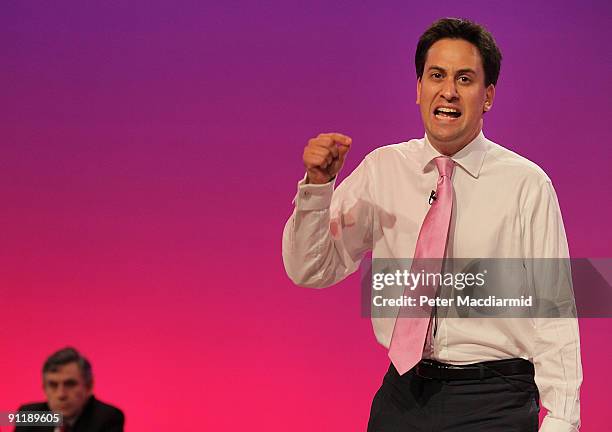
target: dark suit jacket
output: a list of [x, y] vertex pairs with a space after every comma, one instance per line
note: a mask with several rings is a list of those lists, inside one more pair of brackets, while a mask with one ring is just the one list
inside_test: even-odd
[[[71, 430], [73, 432], [123, 432], [124, 418], [122, 411], [112, 406], [99, 401], [92, 395], [90, 399], [86, 404], [81, 414]], [[54, 427], [26, 426], [19, 426], [15, 428], [15, 432], [53, 432]], [[50, 411], [46, 402], [45, 402], [24, 405], [19, 408], [19, 411]]]

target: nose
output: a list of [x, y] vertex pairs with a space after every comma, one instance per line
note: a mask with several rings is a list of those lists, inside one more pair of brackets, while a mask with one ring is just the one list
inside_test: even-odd
[[67, 398], [67, 393], [66, 388], [62, 385], [60, 384], [58, 387], [57, 394], [57, 398], [62, 401], [66, 400]]
[[456, 83], [454, 77], [449, 77], [444, 80], [442, 89], [441, 94], [443, 98], [450, 102], [458, 98], [459, 96], [457, 92]]

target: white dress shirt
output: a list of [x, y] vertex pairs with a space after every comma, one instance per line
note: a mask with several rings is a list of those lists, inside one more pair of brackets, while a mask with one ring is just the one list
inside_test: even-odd
[[[334, 182], [321, 185], [298, 183], [294, 212], [285, 226], [283, 237], [283, 257], [286, 270], [292, 281], [301, 286], [321, 288], [335, 284], [357, 270], [365, 253], [372, 250], [372, 258], [409, 258], [413, 256], [419, 230], [429, 208], [428, 199], [437, 182], [438, 174], [432, 159], [440, 155], [425, 138], [377, 148], [334, 190]], [[486, 139], [482, 133], [451, 158], [457, 163], [452, 178], [455, 197], [446, 256], [456, 258], [569, 258], [567, 242], [556, 194], [549, 178], [536, 164]], [[520, 357], [532, 361], [536, 370], [535, 379], [543, 405], [548, 411], [540, 432], [575, 432], [579, 426], [579, 389], [582, 379], [579, 345], [578, 324], [576, 318], [446, 318], [438, 320], [437, 332], [428, 356], [445, 363], [461, 364]], [[388, 349], [396, 318], [371, 318], [377, 340]]]

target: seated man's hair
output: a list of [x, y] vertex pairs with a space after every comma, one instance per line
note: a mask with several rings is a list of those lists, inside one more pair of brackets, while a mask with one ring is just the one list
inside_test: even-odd
[[81, 372], [86, 385], [91, 386], [93, 379], [92, 370], [90, 362], [75, 349], [71, 347], [66, 347], [54, 353], [48, 357], [43, 366], [43, 375], [48, 372], [56, 372], [60, 367], [73, 362], [76, 362]]

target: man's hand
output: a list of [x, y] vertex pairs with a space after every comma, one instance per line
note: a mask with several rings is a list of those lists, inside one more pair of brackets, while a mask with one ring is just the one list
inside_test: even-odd
[[303, 159], [307, 172], [307, 183], [318, 184], [323, 184], [329, 182], [341, 169], [352, 142], [351, 138], [345, 135], [338, 133], [323, 133], [314, 138], [310, 139], [304, 150]]

